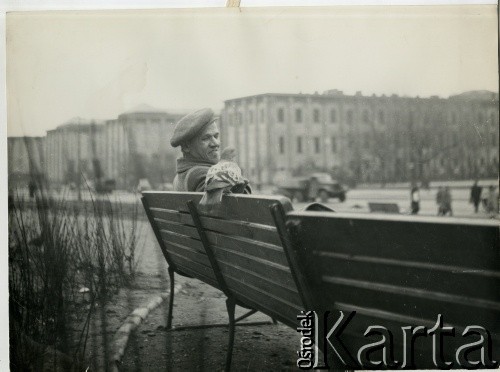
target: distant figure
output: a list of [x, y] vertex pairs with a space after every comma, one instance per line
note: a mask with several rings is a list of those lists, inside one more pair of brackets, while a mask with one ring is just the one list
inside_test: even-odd
[[495, 186], [491, 185], [489, 187], [487, 199], [486, 208], [487, 213], [489, 213], [491, 217], [494, 217], [498, 212], [498, 194], [496, 190]]
[[420, 197], [419, 190], [418, 186], [413, 186], [411, 190], [411, 214], [418, 214], [420, 207]]
[[481, 199], [482, 187], [478, 186], [478, 181], [476, 180], [471, 188], [470, 197], [470, 201], [468, 201], [474, 205], [475, 214], [476, 213], [478, 213], [478, 209]]
[[235, 161], [236, 155], [236, 150], [233, 148], [225, 148], [221, 154], [221, 159], [219, 163], [214, 165], [208, 170], [205, 181], [205, 193], [199, 204], [211, 208], [218, 204], [222, 201], [222, 197], [224, 193], [250, 193], [250, 189], [247, 188], [248, 182], [242, 175], [241, 169]]
[[447, 185], [444, 189], [443, 198], [443, 214], [444, 216], [448, 214], [448, 212], [451, 217], [453, 215], [452, 206], [452, 198], [450, 190], [448, 186]]
[[30, 180], [28, 185], [29, 193], [30, 198], [34, 198], [35, 197], [36, 187], [36, 183], [32, 180]]
[[440, 216], [444, 215], [444, 188], [443, 186], [439, 186], [438, 191], [436, 195], [436, 203], [438, 207], [438, 216]]
[[309, 182], [308, 189], [308, 199], [313, 202], [314, 202], [319, 191], [319, 182], [317, 178], [318, 177], [312, 177]]

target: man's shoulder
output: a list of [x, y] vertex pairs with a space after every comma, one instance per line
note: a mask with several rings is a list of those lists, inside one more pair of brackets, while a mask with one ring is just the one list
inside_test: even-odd
[[186, 172], [187, 181], [186, 179], [187, 187], [188, 191], [204, 191], [204, 185], [207, 173], [211, 166], [205, 165], [195, 165]]
[[210, 168], [210, 166], [204, 165], [195, 165], [186, 171], [186, 176], [189, 178], [195, 177], [194, 178], [201, 176], [206, 176], [207, 173]]
[[204, 191], [204, 185], [205, 179], [209, 169], [213, 164], [202, 160], [194, 159], [188, 159], [183, 157], [178, 159], [177, 160], [177, 175], [179, 183], [180, 183], [179, 188], [186, 191]]

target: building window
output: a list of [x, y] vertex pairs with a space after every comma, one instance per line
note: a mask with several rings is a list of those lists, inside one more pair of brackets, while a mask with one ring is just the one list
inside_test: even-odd
[[249, 111], [249, 123], [253, 123], [253, 118], [254, 120], [253, 115], [253, 111]]
[[380, 110], [378, 113], [378, 119], [379, 123], [383, 123], [385, 122], [384, 111]]
[[284, 110], [283, 108], [279, 108], [278, 111], [278, 121], [279, 123], [283, 123], [284, 121]]
[[297, 137], [297, 153], [301, 154], [302, 152], [302, 137], [298, 136], [300, 137]]
[[369, 114], [368, 110], [364, 110], [363, 113], [363, 121], [364, 123], [368, 123], [369, 121]]
[[302, 110], [300, 109], [296, 109], [295, 112], [295, 122], [300, 123], [302, 122]]
[[242, 114], [240, 111], [238, 114], [238, 124], [242, 124], [242, 120], [243, 122], [242, 118]]
[[415, 121], [414, 118], [415, 120], [415, 115], [413, 111], [410, 111], [409, 114], [409, 126], [411, 130], [413, 126]]
[[260, 112], [260, 122], [264, 122], [264, 109], [261, 109]]
[[401, 115], [400, 111], [395, 111], [394, 114], [395, 120], [397, 124], [398, 122], [398, 125], [401, 121]]
[[352, 110], [348, 110], [346, 113], [346, 118], [347, 124], [351, 125], [352, 123], [353, 125], [353, 114]]
[[314, 140], [315, 153], [320, 153], [320, 139], [319, 137], [315, 137]]
[[161, 121], [162, 120], [158, 118], [154, 118], [150, 121], [152, 121], [152, 123], [159, 124]]
[[456, 114], [457, 113], [453, 112], [451, 114], [451, 120], [452, 124], [456, 124]]
[[445, 147], [445, 137], [443, 133], [441, 133], [438, 135], [439, 141], [439, 146], [443, 147], [444, 145]]
[[319, 123], [320, 121], [320, 110], [318, 109], [314, 109], [313, 113], [313, 117], [314, 123]]
[[337, 111], [334, 109], [333, 108], [330, 112], [330, 120], [332, 123], [336, 123], [337, 119]]
[[332, 153], [336, 153], [337, 151], [337, 144], [336, 139], [335, 137], [331, 137], [331, 147]]
[[285, 146], [284, 139], [285, 138], [281, 136], [280, 138], [279, 136], [279, 152], [280, 154], [284, 154]]

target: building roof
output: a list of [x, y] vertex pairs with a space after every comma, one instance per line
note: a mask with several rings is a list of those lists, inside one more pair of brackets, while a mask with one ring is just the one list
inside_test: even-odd
[[140, 104], [134, 108], [118, 115], [118, 119], [125, 118], [129, 116], [133, 117], [137, 115], [141, 116], [144, 115], [148, 116], [149, 115], [159, 115], [176, 121], [187, 114], [190, 111], [180, 110], [165, 110], [156, 108], [146, 104]]
[[[446, 99], [434, 95], [430, 97], [423, 97], [399, 96], [395, 94], [389, 95], [364, 95], [359, 91], [352, 95], [346, 94], [339, 90], [335, 89], [331, 89], [323, 92], [322, 94], [317, 93], [264, 93], [248, 96], [239, 97], [226, 100], [223, 102], [227, 103], [244, 99], [263, 97], [299, 97], [330, 98], [334, 97], [338, 98], [342, 97], [347, 98], [354, 98], [358, 97], [365, 98], [392, 98], [415, 99], [415, 98], [422, 99]], [[448, 96], [451, 99], [455, 98], [479, 100], [499, 100], [499, 94], [497, 93], [485, 90], [479, 90], [477, 91], [470, 91], [455, 95]]]
[[382, 96], [370, 95], [363, 95], [361, 91], [358, 91], [354, 94], [346, 94], [342, 91], [335, 89], [328, 90], [321, 93], [318, 92], [312, 93], [264, 93], [248, 96], [239, 97], [230, 99], [223, 101], [226, 103], [239, 100], [260, 97], [298, 97], [302, 98], [309, 97], [324, 99], [331, 99], [332, 97], [339, 98], [389, 98], [393, 97], [404, 98], [393, 94], [392, 96], [380, 95]]
[[496, 92], [492, 92], [487, 90], [477, 90], [473, 91], [469, 91], [465, 92], [455, 95], [450, 96], [450, 98], [466, 99], [471, 100], [498, 100], [499, 96], [500, 95]]
[[21, 140], [41, 140], [45, 139], [45, 136], [7, 136], [8, 140], [14, 140], [12, 141]]
[[158, 109], [146, 104], [143, 103], [121, 114], [121, 115], [125, 114], [140, 113], [166, 113], [166, 111], [164, 110]]
[[60, 125], [62, 126], [78, 124], [87, 124], [91, 121], [90, 120], [80, 117], [76, 116], [78, 117], [74, 117], [68, 120], [62, 124]]
[[95, 120], [91, 120], [80, 117], [74, 117], [60, 125], [55, 128], [56, 129], [49, 130], [46, 132], [51, 132], [57, 130], [66, 128], [69, 129], [77, 129], [86, 128], [93, 124], [94, 124], [98, 127], [104, 124], [104, 122], [102, 121]]

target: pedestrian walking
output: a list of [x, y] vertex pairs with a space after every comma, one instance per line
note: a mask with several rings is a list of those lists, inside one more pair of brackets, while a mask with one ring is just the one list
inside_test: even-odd
[[444, 215], [444, 188], [443, 186], [439, 186], [438, 191], [436, 195], [436, 203], [438, 207], [438, 216], [440, 216]]
[[470, 197], [470, 201], [468, 201], [474, 205], [475, 214], [476, 213], [478, 213], [478, 210], [481, 199], [482, 187], [478, 186], [478, 181], [476, 180], [471, 188]]
[[28, 185], [29, 193], [30, 198], [34, 198], [35, 197], [35, 193], [37, 188], [35, 181], [31, 180], [30, 180]]
[[494, 217], [497, 213], [498, 215], [498, 194], [496, 190], [495, 186], [491, 185], [489, 187], [486, 207], [487, 213], [489, 213], [491, 217]]
[[452, 198], [450, 190], [448, 186], [447, 185], [444, 189], [443, 198], [443, 214], [444, 216], [448, 214], [448, 212], [450, 216], [453, 216], [452, 205]]
[[419, 190], [418, 186], [413, 186], [411, 190], [411, 214], [418, 214], [420, 207], [420, 197]]

